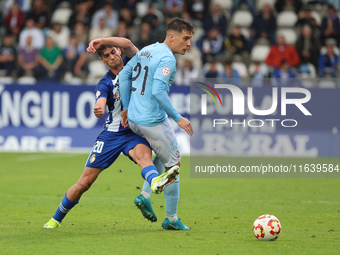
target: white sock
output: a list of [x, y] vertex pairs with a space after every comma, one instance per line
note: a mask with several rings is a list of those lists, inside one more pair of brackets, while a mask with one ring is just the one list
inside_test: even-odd
[[170, 222], [175, 222], [177, 219], [177, 215], [173, 216], [166, 216], [166, 218], [168, 218]]
[[150, 199], [150, 193], [147, 192], [143, 190], [141, 193], [146, 199]]

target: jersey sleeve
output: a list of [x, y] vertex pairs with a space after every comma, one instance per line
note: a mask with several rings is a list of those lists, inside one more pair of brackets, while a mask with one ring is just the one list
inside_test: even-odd
[[102, 80], [97, 84], [96, 91], [96, 101], [100, 98], [102, 97], [107, 98], [108, 98], [109, 90], [110, 90], [109, 86], [105, 83], [106, 82]]
[[162, 57], [157, 66], [157, 68], [154, 74], [154, 79], [157, 79], [162, 81], [168, 84], [172, 76], [173, 77], [174, 77], [176, 70], [176, 61], [173, 55], [172, 55], [169, 54]]

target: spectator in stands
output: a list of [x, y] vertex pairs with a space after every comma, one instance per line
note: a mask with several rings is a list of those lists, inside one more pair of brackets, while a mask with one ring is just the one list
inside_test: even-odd
[[164, 16], [167, 17], [173, 18], [178, 17], [180, 17], [181, 12], [184, 10], [184, 0], [165, 0], [164, 9]]
[[248, 9], [254, 17], [255, 15], [255, 10], [254, 1], [252, 0], [233, 0], [232, 13], [232, 15], [236, 12], [240, 5], [243, 4], [247, 5]]
[[37, 69], [37, 77], [41, 79], [51, 79], [56, 81], [60, 81], [61, 69], [61, 65], [63, 61], [63, 54], [61, 50], [58, 46], [56, 46], [53, 40], [52, 36], [47, 36], [45, 45], [40, 51], [40, 53], [38, 57], [39, 64], [40, 64]]
[[327, 4], [330, 5], [335, 6], [333, 7], [339, 10], [340, 8], [340, 1], [338, 0], [327, 0]]
[[209, 30], [207, 34], [203, 35], [201, 39], [197, 41], [197, 47], [201, 50], [202, 54], [202, 59], [203, 63], [207, 63], [207, 58], [219, 59], [217, 58], [221, 57], [224, 49], [224, 41], [223, 37], [219, 31], [218, 27], [214, 27]]
[[184, 66], [184, 62], [185, 60], [189, 60], [192, 64], [194, 68], [199, 69], [203, 68], [202, 67], [201, 53], [197, 48], [195, 45], [191, 45], [189, 49], [187, 51], [185, 55], [176, 54], [177, 65], [180, 67], [182, 67]]
[[289, 63], [285, 60], [284, 59], [281, 63], [281, 64], [280, 68], [275, 69], [274, 73], [273, 73], [271, 81], [273, 86], [283, 86], [281, 87], [295, 86], [293, 85], [299, 86], [300, 84], [296, 77], [296, 76], [290, 67]]
[[113, 35], [113, 31], [109, 28], [106, 25], [106, 21], [104, 17], [102, 17], [97, 21], [99, 22], [98, 27], [92, 27], [90, 30], [89, 39], [90, 41], [97, 38], [104, 37], [109, 37]]
[[36, 78], [36, 68], [38, 64], [39, 49], [33, 47], [32, 43], [33, 39], [32, 36], [27, 36], [26, 39], [26, 44], [25, 48], [21, 48], [19, 51], [18, 60], [18, 77], [25, 76], [23, 75], [31, 76], [35, 76]]
[[141, 49], [146, 46], [147, 46], [156, 42], [157, 40], [153, 33], [152, 32], [151, 26], [149, 23], [143, 22], [145, 23], [141, 23], [139, 37], [136, 43], [136, 47], [139, 49]]
[[255, 62], [254, 65], [254, 70], [250, 73], [251, 81], [251, 86], [254, 87], [262, 87], [264, 84], [264, 79], [266, 75], [262, 72], [260, 66], [260, 62]]
[[230, 61], [225, 61], [224, 64], [224, 71], [221, 76], [223, 83], [228, 84], [230, 84], [238, 86], [240, 85], [240, 76], [237, 70], [233, 68], [232, 67], [232, 62]]
[[207, 79], [211, 79], [212, 78], [217, 79], [215, 78], [220, 78], [222, 74], [218, 69], [218, 65], [219, 63], [214, 60], [212, 60], [205, 64], [209, 67], [206, 71], [204, 68], [203, 73], [203, 77]]
[[204, 16], [208, 13], [209, 9], [210, 1], [200, 0], [187, 0], [186, 3], [186, 8], [187, 12], [191, 15], [189, 16], [195, 20], [198, 20], [203, 21]]
[[[330, 75], [333, 79], [337, 78], [337, 73], [338, 69], [337, 68], [339, 61], [339, 57], [334, 51], [334, 46], [330, 44], [329, 43], [326, 47], [326, 53], [321, 53], [319, 57], [318, 63], [319, 71], [319, 75], [318, 73], [319, 78], [323, 78], [326, 74]], [[336, 84], [336, 80], [335, 79], [335, 82]]]
[[239, 27], [238, 26], [234, 26], [232, 30], [232, 33], [226, 41], [225, 39], [225, 44], [227, 51], [228, 55], [227, 58], [232, 58], [232, 56], [237, 55], [243, 56], [246, 52], [247, 54], [247, 41], [245, 37], [241, 34], [241, 31]]
[[45, 4], [43, 0], [34, 0], [32, 9], [28, 14], [26, 18], [29, 19], [33, 19], [35, 22], [36, 26], [38, 29], [42, 29], [48, 26], [49, 26], [49, 9], [47, 5]]
[[74, 29], [74, 33], [77, 38], [77, 41], [86, 45], [88, 42], [88, 34], [86, 28], [84, 24], [80, 22], [78, 22], [77, 24], [76, 22]]
[[279, 13], [285, 10], [294, 11], [295, 13], [299, 13], [299, 12], [303, 6], [303, 4], [301, 0], [277, 0], [275, 4], [275, 8], [277, 12], [278, 13]]
[[300, 64], [300, 59], [299, 55], [294, 47], [295, 46], [288, 45], [286, 44], [285, 39], [283, 35], [278, 35], [277, 38], [277, 42], [276, 44], [271, 46], [270, 51], [265, 61], [267, 65], [276, 68], [280, 68], [281, 65], [283, 61], [287, 61], [290, 66], [292, 67], [296, 67]]
[[[136, 7], [137, 7], [136, 3], [140, 1], [137, 0], [129, 0], [125, 1], [122, 1], [120, 7], [120, 14], [122, 18], [123, 16], [129, 28], [132, 26], [133, 26], [133, 21], [137, 16], [137, 12]], [[130, 17], [128, 20], [127, 15], [131, 16]], [[125, 11], [127, 10], [128, 12]], [[125, 13], [127, 14], [124, 14]], [[129, 21], [130, 20], [132, 21]]]
[[339, 45], [340, 27], [340, 22], [335, 9], [333, 5], [328, 5], [327, 12], [327, 14], [323, 17], [321, 27], [321, 40], [323, 45], [325, 44], [325, 40], [329, 38], [333, 38], [337, 41], [337, 45]]
[[0, 69], [5, 70], [5, 74], [6, 76], [10, 76], [15, 68], [17, 54], [17, 50], [14, 46], [13, 38], [11, 34], [6, 34], [3, 40], [3, 44], [0, 48]]
[[264, 38], [268, 40], [271, 44], [275, 44], [275, 36], [277, 24], [271, 8], [269, 4], [264, 4], [262, 8], [262, 11], [255, 17], [251, 26], [250, 32], [249, 47], [249, 51], [253, 47], [256, 41], [260, 38]]
[[315, 19], [312, 15], [312, 10], [310, 6], [306, 6], [303, 10], [299, 12], [298, 16], [298, 20], [295, 25], [296, 27], [301, 28], [305, 26], [306, 25], [310, 26], [312, 29], [313, 33], [316, 33], [319, 29], [319, 28]]
[[70, 35], [70, 31], [68, 27], [64, 26], [63, 26], [59, 23], [54, 23], [52, 26], [52, 31], [51, 29], [50, 34], [53, 38], [57, 46], [61, 49], [65, 49], [67, 46], [69, 41]]
[[15, 36], [18, 36], [24, 24], [25, 17], [23, 12], [21, 11], [19, 6], [17, 2], [14, 2], [12, 5], [11, 9], [7, 15], [5, 21], [5, 25], [7, 34], [13, 33]]
[[125, 38], [130, 39], [131, 35], [130, 37], [129, 31], [127, 27], [127, 25], [124, 20], [120, 19], [120, 20], [118, 24], [118, 28], [116, 34], [113, 36], [118, 37], [123, 37]]
[[89, 28], [91, 23], [91, 17], [90, 10], [91, 4], [89, 1], [85, 1], [77, 4], [75, 10], [72, 14], [69, 20], [69, 24], [68, 25], [71, 30], [73, 30], [76, 24], [80, 22], [81, 23], [87, 28]]
[[206, 16], [204, 19], [204, 24], [203, 22], [204, 29], [206, 33], [213, 27], [218, 27], [221, 34], [224, 38], [226, 36], [227, 28], [227, 19], [223, 12], [222, 8], [221, 8], [220, 4], [216, 3], [212, 5], [212, 12], [207, 15]]
[[[118, 20], [124, 20], [126, 24], [129, 31], [133, 30], [134, 28], [134, 16], [133, 18], [131, 10], [127, 8], [124, 8], [120, 10], [120, 19]], [[152, 23], [151, 25], [153, 25]], [[142, 21], [143, 23], [143, 20]]]
[[43, 47], [44, 43], [44, 36], [42, 30], [36, 27], [35, 26], [35, 21], [32, 19], [28, 19], [27, 21], [26, 19], [25, 27], [21, 32], [19, 36], [19, 47], [21, 48], [25, 48], [26, 44], [26, 38], [27, 36], [31, 36], [33, 38], [32, 45], [34, 48], [38, 48], [39, 49]]
[[113, 8], [110, 4], [106, 4], [103, 8], [95, 12], [93, 16], [91, 26], [97, 28], [98, 26], [100, 17], [101, 18], [105, 18], [106, 22], [106, 26], [111, 29], [112, 29], [115, 34], [116, 31], [118, 26], [119, 16], [118, 12], [115, 10]]
[[176, 72], [175, 79], [174, 81], [176, 85], [181, 86], [189, 86], [191, 83], [193, 79], [195, 79], [199, 78], [199, 73], [200, 73], [199, 69], [194, 67], [192, 63], [189, 59], [185, 59], [184, 61], [184, 65], [181, 67], [178, 66]]
[[149, 4], [146, 15], [143, 16], [141, 20], [142, 24], [143, 23], [145, 22], [150, 24], [152, 28], [153, 29], [154, 29], [159, 26], [159, 23], [157, 15], [154, 14], [154, 9], [153, 5]]
[[203, 21], [204, 16], [208, 13], [210, 1], [198, 0], [187, 0], [186, 3], [186, 9], [187, 11], [194, 20], [198, 20]]
[[308, 63], [312, 63], [317, 69], [317, 64], [321, 46], [318, 39], [312, 34], [312, 30], [309, 25], [304, 25], [302, 32], [298, 39], [296, 43], [296, 49], [299, 54], [301, 61], [301, 63], [299, 67], [299, 73], [308, 72], [307, 62]]
[[64, 54], [65, 58], [64, 59], [64, 64], [66, 73], [70, 73], [74, 75], [75, 76], [80, 76], [81, 72], [81, 71], [88, 72], [88, 68], [86, 60], [87, 60], [87, 56], [86, 47], [83, 43], [78, 43], [75, 35], [74, 34], [70, 36], [69, 44], [67, 48], [65, 49]]

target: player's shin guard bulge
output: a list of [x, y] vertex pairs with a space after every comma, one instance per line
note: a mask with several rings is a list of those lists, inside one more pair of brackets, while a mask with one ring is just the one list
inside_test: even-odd
[[156, 194], [158, 194], [162, 192], [168, 185], [174, 182], [177, 178], [180, 172], [180, 169], [178, 165], [174, 166], [169, 170], [165, 173], [153, 179], [151, 187], [151, 191]]

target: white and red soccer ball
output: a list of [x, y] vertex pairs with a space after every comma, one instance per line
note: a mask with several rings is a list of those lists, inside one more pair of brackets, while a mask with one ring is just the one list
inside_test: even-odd
[[280, 221], [273, 215], [265, 214], [266, 215], [262, 215], [256, 219], [253, 225], [253, 232], [255, 236], [258, 240], [272, 241], [276, 240], [279, 236], [281, 232], [282, 229]]

